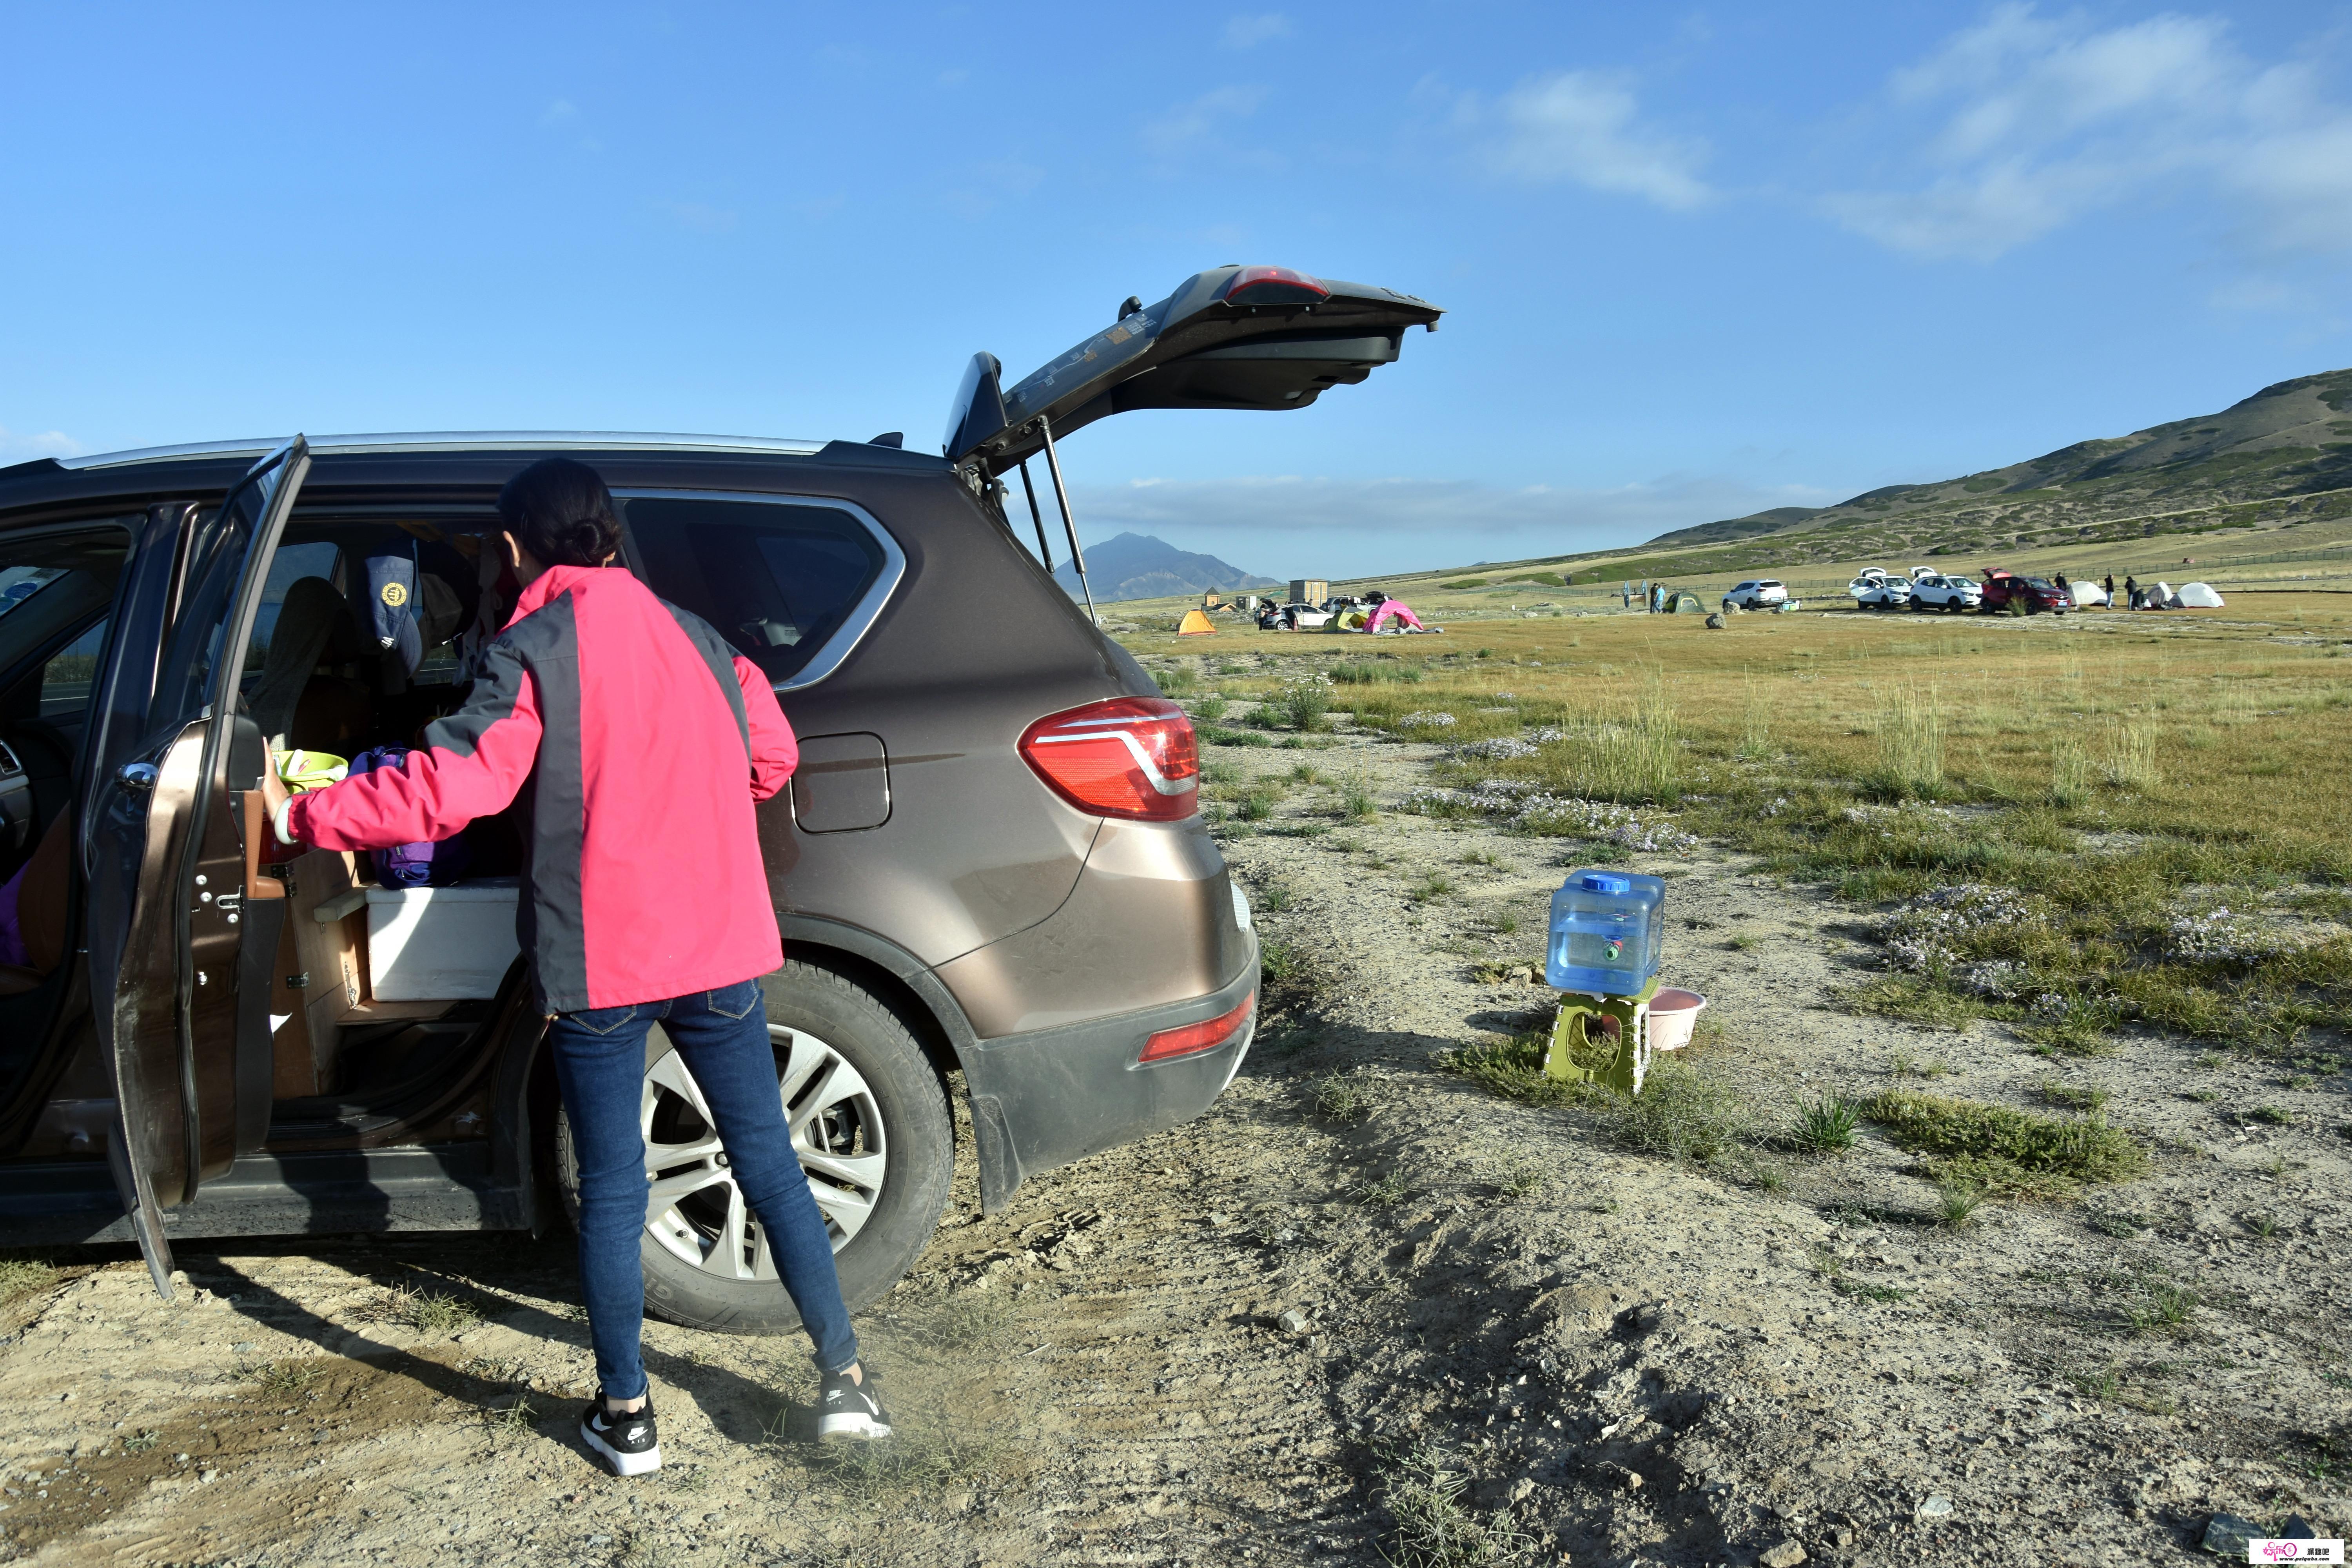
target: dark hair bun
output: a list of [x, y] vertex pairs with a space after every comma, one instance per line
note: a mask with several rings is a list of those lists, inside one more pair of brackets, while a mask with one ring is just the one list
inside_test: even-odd
[[513, 477], [501, 490], [498, 504], [501, 523], [532, 555], [550, 565], [597, 565], [618, 552], [621, 528], [609, 490], [596, 470], [572, 458], [554, 457], [539, 460]]

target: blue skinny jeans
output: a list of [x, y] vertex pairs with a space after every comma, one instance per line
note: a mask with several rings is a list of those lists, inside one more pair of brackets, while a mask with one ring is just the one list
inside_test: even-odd
[[666, 1000], [559, 1015], [548, 1027], [561, 1096], [569, 1118], [578, 1166], [580, 1266], [597, 1373], [605, 1395], [625, 1402], [647, 1392], [641, 1351], [644, 1291], [641, 1254], [649, 1205], [643, 1116], [646, 1033], [659, 1021], [705, 1098], [733, 1176], [765, 1236], [779, 1275], [810, 1335], [820, 1372], [837, 1373], [857, 1363], [858, 1346], [839, 1288], [828, 1232], [792, 1146], [759, 979]]

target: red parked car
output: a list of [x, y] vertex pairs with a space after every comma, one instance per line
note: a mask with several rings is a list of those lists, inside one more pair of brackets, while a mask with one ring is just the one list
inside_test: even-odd
[[2068, 590], [2045, 578], [2021, 576], [1998, 569], [1989, 569], [1983, 575], [1980, 607], [1984, 613], [2007, 613], [2013, 603], [2021, 605], [2025, 614], [2051, 613], [2063, 615], [2075, 606]]

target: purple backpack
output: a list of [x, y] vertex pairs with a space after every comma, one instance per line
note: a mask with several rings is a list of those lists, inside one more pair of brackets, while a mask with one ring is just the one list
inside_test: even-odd
[[[463, 831], [441, 841], [418, 841], [369, 852], [379, 883], [388, 889], [448, 885], [462, 879], [471, 864], [472, 853]], [[394, 746], [371, 749], [352, 759], [346, 776], [353, 777], [382, 769], [398, 770], [410, 749]]]

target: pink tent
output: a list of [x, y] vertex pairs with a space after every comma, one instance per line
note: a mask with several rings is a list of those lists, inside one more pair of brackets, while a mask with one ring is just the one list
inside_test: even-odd
[[1391, 618], [1402, 622], [1403, 626], [1414, 630], [1425, 630], [1423, 624], [1414, 613], [1401, 600], [1391, 598], [1386, 600], [1375, 608], [1366, 624], [1367, 632], [1377, 634], [1382, 630], [1384, 623]]

